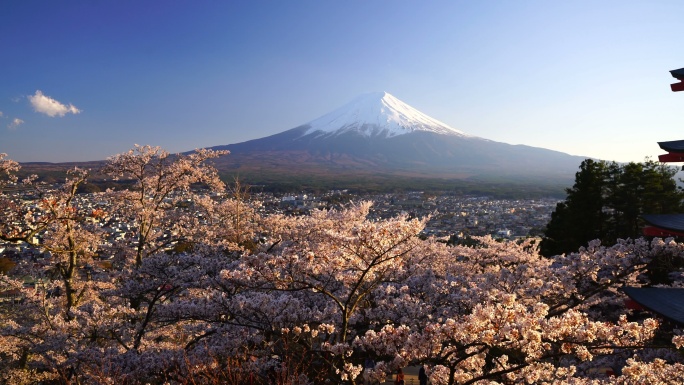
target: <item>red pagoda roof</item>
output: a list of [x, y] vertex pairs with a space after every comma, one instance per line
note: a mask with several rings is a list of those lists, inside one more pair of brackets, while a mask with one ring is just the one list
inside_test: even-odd
[[660, 147], [660, 148], [671, 153], [684, 153], [684, 140], [676, 140], [674, 141], [657, 142]]
[[680, 214], [645, 214], [641, 216], [645, 221], [651, 225], [661, 229], [684, 233], [684, 215]]
[[684, 68], [683, 68], [675, 70], [671, 70], [670, 72], [674, 78], [678, 79], [681, 82], [671, 84], [671, 89], [673, 92], [684, 91]]
[[652, 287], [646, 288], [624, 287], [624, 292], [633, 300], [647, 309], [679, 324], [684, 325], [684, 288], [656, 288]]

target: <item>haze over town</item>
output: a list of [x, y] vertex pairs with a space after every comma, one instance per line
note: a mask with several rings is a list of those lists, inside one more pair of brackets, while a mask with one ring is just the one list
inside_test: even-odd
[[239, 2], [211, 3], [119, 1], [106, 3], [29, 1], [0, 3], [0, 40], [4, 57], [0, 67], [0, 150], [16, 161], [78, 161], [102, 159], [131, 148], [134, 143], [159, 145], [172, 152], [240, 142], [277, 133], [311, 121], [363, 93], [385, 90], [448, 125], [469, 134], [512, 144], [524, 144], [608, 160], [637, 161], [660, 154], [656, 141], [678, 139], [682, 123], [681, 100], [668, 90], [669, 70], [682, 67], [684, 60], [680, 47], [682, 2], [672, 1], [637, 2], [435, 1], [420, 5], [409, 2]]

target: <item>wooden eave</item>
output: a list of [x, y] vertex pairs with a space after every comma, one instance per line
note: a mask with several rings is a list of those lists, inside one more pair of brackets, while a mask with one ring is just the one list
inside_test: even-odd
[[649, 225], [667, 231], [684, 233], [684, 214], [645, 214], [641, 216]]
[[684, 154], [684, 140], [676, 140], [674, 141], [670, 141], [658, 142], [659, 147], [664, 150], [670, 153], [679, 153]]
[[678, 140], [674, 141], [658, 142], [659, 147], [668, 152], [667, 154], [659, 155], [658, 158], [659, 161], [665, 163], [680, 162], [684, 162], [684, 140]]
[[641, 305], [645, 308], [655, 313], [680, 325], [684, 325], [684, 288], [659, 288], [651, 287], [645, 288], [625, 287], [623, 292], [634, 301]]
[[682, 69], [671, 70], [670, 72], [673, 77], [679, 80], [679, 81], [680, 82], [671, 84], [671, 89], [673, 92], [684, 91], [684, 68], [680, 68]]

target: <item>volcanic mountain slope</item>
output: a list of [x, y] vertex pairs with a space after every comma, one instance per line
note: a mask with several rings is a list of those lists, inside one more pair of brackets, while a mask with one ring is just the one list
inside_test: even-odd
[[570, 181], [584, 158], [546, 149], [501, 143], [466, 134], [426, 115], [387, 93], [382, 92], [362, 95], [344, 106], [304, 125], [268, 137], [212, 148], [231, 150], [231, 155], [219, 159], [216, 164], [221, 171], [242, 175], [258, 183], [258, 175], [304, 175], [332, 177], [337, 176], [368, 176], [377, 175], [405, 177], [494, 180], [500, 177], [511, 179], [549, 181], [564, 183]]

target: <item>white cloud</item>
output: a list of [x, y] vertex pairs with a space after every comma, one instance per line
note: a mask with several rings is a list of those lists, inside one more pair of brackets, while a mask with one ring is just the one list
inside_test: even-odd
[[78, 108], [71, 104], [67, 106], [52, 98], [43, 94], [40, 90], [36, 90], [35, 95], [28, 96], [29, 99], [35, 111], [53, 117], [57, 116], [62, 117], [68, 113], [77, 114], [81, 112]]
[[0, 111], [0, 117], [3, 117], [4, 115], [2, 111]]
[[24, 122], [22, 119], [16, 118], [12, 120], [12, 121], [7, 127], [10, 129], [15, 129], [19, 127], [20, 125], [24, 123]]

